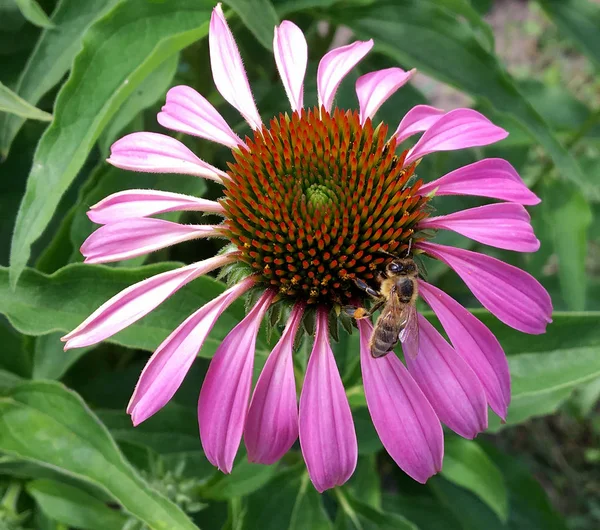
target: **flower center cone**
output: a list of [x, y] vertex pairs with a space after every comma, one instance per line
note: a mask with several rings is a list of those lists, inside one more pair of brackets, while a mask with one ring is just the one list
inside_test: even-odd
[[304, 300], [308, 303], [344, 304], [355, 294], [354, 279], [372, 280], [390, 254], [400, 256], [406, 253], [411, 239], [418, 241], [414, 236], [416, 224], [427, 216], [427, 198], [418, 194], [422, 182], [413, 178], [415, 164], [402, 168], [405, 153], [395, 157], [394, 139], [387, 143], [387, 125], [381, 124], [374, 130], [370, 119], [361, 126], [358, 112], [335, 109], [332, 116], [321, 107], [286, 115], [282, 114], [245, 141], [249, 149], [240, 148], [233, 151], [234, 162], [229, 165], [224, 198], [221, 202], [226, 211], [225, 234], [241, 250], [241, 257], [259, 276], [264, 284], [276, 288], [282, 295]]

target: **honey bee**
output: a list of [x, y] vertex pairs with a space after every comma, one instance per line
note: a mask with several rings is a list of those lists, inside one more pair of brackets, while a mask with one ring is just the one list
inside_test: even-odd
[[390, 351], [401, 341], [404, 353], [412, 358], [416, 357], [418, 350], [418, 318], [416, 308], [416, 302], [418, 295], [418, 267], [411, 257], [396, 258], [387, 265], [384, 273], [379, 276], [380, 287], [379, 292], [374, 290], [361, 280], [355, 280], [357, 286], [371, 296], [378, 300], [369, 311], [361, 308], [355, 310], [353, 316], [357, 318], [366, 318], [383, 306], [381, 313], [375, 324], [370, 341], [370, 353], [376, 358], [385, 356]]

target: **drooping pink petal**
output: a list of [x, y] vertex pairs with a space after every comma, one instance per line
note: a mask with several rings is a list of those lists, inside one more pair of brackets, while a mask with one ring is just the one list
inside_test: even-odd
[[218, 230], [212, 225], [185, 225], [154, 218], [135, 218], [104, 225], [98, 229], [88, 237], [81, 247], [81, 252], [86, 258], [85, 263], [105, 263], [123, 260], [142, 255], [188, 240], [218, 235]]
[[235, 254], [224, 254], [177, 269], [159, 274], [130, 286], [113, 297], [97, 309], [83, 322], [72, 331], [60, 339], [66, 342], [64, 350], [92, 345], [104, 340], [129, 326], [149, 313], [183, 286], [198, 277], [237, 259]]
[[362, 60], [371, 49], [373, 45], [373, 39], [366, 41], [357, 41], [353, 43], [333, 49], [323, 56], [318, 66], [317, 81], [318, 99], [319, 107], [324, 106], [326, 111], [330, 112], [336, 92], [341, 82], [344, 78], [357, 63]]
[[262, 319], [272, 300], [275, 292], [267, 289], [256, 305], [248, 314], [226, 337], [217, 350], [211, 362], [201, 390], [198, 405], [198, 416], [201, 442], [207, 459], [220, 470], [230, 474], [242, 436], [247, 413], [251, 387], [256, 338]]
[[364, 124], [367, 118], [372, 118], [383, 103], [412, 77], [417, 69], [413, 69], [407, 72], [397, 67], [393, 67], [372, 72], [365, 74], [358, 78], [356, 85], [356, 91], [359, 102], [361, 124]]
[[220, 214], [224, 212], [223, 207], [217, 202], [188, 195], [154, 190], [135, 189], [118, 192], [107, 197], [91, 207], [87, 214], [91, 221], [100, 224], [111, 224], [125, 219], [146, 217], [157, 214], [176, 211], [197, 211]]
[[212, 104], [191, 87], [182, 85], [171, 88], [167, 93], [166, 102], [156, 120], [163, 126], [170, 129], [213, 141], [234, 149], [246, 144], [239, 138]]
[[216, 298], [212, 300], [199, 309], [189, 317], [163, 341], [147, 363], [140, 377], [128, 406], [127, 411], [131, 416], [134, 425], [138, 425], [161, 409], [173, 396], [181, 384], [216, 321], [229, 305], [249, 289], [255, 282], [254, 278], [248, 277], [224, 292]]
[[487, 197], [503, 200], [525, 205], [534, 205], [539, 203], [540, 199], [526, 187], [523, 181], [511, 164], [503, 159], [492, 158], [482, 160], [455, 170], [436, 180], [421, 186], [419, 193], [423, 195], [433, 193], [437, 196], [450, 195], [467, 195]]
[[237, 109], [253, 129], [260, 130], [262, 126], [262, 122], [254, 101], [243, 63], [236, 43], [224, 17], [220, 2], [213, 10], [210, 23], [209, 36], [209, 45], [211, 66], [214, 83], [224, 99]]
[[459, 275], [482, 305], [504, 323], [522, 332], [533, 334], [545, 333], [546, 325], [551, 322], [552, 305], [550, 297], [545, 289], [533, 276], [518, 268], [486, 255], [462, 249], [431, 243], [419, 243], [417, 246], [433, 257], [443, 261]]
[[439, 289], [419, 279], [419, 293], [436, 314], [456, 351], [467, 363], [475, 373], [484, 387], [488, 403], [494, 412], [505, 421], [510, 398], [510, 376], [508, 362], [501, 346], [497, 339], [487, 327], [461, 305], [448, 295]]
[[271, 353], [262, 371], [255, 388], [249, 409], [244, 431], [244, 439], [249, 461], [265, 464], [271, 464], [279, 460], [292, 446], [298, 437], [298, 410], [292, 352], [295, 335], [302, 318], [305, 307], [301, 304], [295, 304], [282, 336]]
[[357, 461], [357, 441], [351, 411], [329, 342], [327, 311], [320, 309], [317, 314], [316, 334], [313, 347], [308, 364], [300, 400], [299, 421], [299, 433], [301, 447], [311, 481], [319, 492], [326, 490], [345, 483], [354, 471]]
[[273, 46], [275, 59], [278, 70], [293, 111], [298, 111], [303, 108], [303, 86], [308, 58], [308, 52], [306, 40], [301, 29], [292, 22], [285, 20], [274, 31], [274, 41]]
[[530, 217], [526, 210], [521, 205], [512, 203], [498, 203], [464, 210], [444, 216], [427, 218], [419, 223], [419, 228], [429, 228], [451, 230], [481, 243], [499, 248], [523, 252], [536, 252], [540, 246], [540, 242], [535, 236], [530, 221]]
[[366, 401], [376, 430], [386, 450], [401, 469], [418, 482], [425, 483], [427, 479], [441, 470], [444, 449], [443, 444], [443, 431], [439, 420], [427, 399], [400, 360], [392, 351], [386, 357], [374, 358], [370, 353], [369, 342], [373, 327], [367, 319], [357, 320], [360, 334], [360, 345], [361, 365]]
[[508, 132], [494, 124], [480, 113], [472, 109], [456, 109], [447, 113], [428, 128], [413, 148], [409, 151], [405, 160], [405, 165], [408, 165], [429, 153], [440, 151], [447, 151], [487, 145], [500, 141], [508, 136]]
[[419, 314], [419, 353], [414, 359], [406, 357], [407, 368], [416, 381], [442, 422], [461, 436], [472, 439], [480, 432], [487, 428], [487, 405], [485, 392], [481, 383], [469, 366], [454, 350], [431, 324]]
[[122, 169], [136, 171], [152, 173], [175, 173], [192, 175], [214, 180], [220, 183], [227, 177], [225, 173], [195, 156], [185, 145], [171, 137], [157, 133], [143, 132], [128, 134], [114, 143], [111, 147], [111, 154], [107, 161], [114, 166]]
[[414, 107], [404, 116], [394, 134], [396, 141], [397, 146], [410, 136], [426, 130], [439, 120], [441, 116], [445, 114], [445, 111], [428, 105], [418, 105]]

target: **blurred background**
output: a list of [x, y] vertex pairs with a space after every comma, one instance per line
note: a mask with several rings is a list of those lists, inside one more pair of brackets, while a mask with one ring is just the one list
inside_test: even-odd
[[[511, 132], [509, 138], [491, 147], [433, 155], [419, 165], [419, 176], [428, 181], [480, 158], [498, 156], [508, 159], [543, 202], [529, 209], [542, 248], [534, 256], [487, 249], [482, 250], [525, 269], [541, 281], [551, 294], [556, 313], [546, 335], [534, 337], [514, 332], [483, 311], [457, 276], [439, 263], [430, 262], [427, 278], [474, 311], [496, 334], [508, 355], [513, 381], [513, 398], [506, 426], [490, 416], [490, 430], [471, 442], [447, 432], [444, 471], [423, 486], [406, 477], [383, 450], [370, 421], [360, 383], [357, 334], [341, 335], [334, 349], [353, 410], [359, 442], [359, 466], [347, 485], [319, 496], [309, 482], [297, 445], [277, 466], [248, 465], [242, 450], [232, 475], [218, 474], [203, 456], [197, 433], [196, 400], [208, 363], [219, 342], [245, 312], [241, 301], [223, 315], [174, 401], [135, 430], [124, 410], [148, 355], [189, 314], [224, 288], [216, 279], [200, 278], [136, 325], [98, 346], [63, 353], [59, 339], [111, 296], [128, 285], [176, 265], [214, 255], [218, 243], [189, 243], [111, 266], [83, 266], [79, 248], [94, 227], [85, 214], [88, 207], [112, 192], [132, 188], [152, 188], [219, 198], [219, 187], [192, 178], [122, 172], [104, 163], [112, 142], [129, 131], [162, 131], [155, 119], [169, 87], [187, 83], [208, 98], [241, 135], [249, 131], [214, 89], [208, 57], [207, 26], [213, 2], [201, 0], [0, 0], [0, 478], [0, 530], [7, 529], [284, 529], [549, 529], [594, 530], [600, 527], [600, 75], [600, 0], [234, 0], [224, 5], [264, 121], [288, 108], [271, 52], [273, 26], [286, 17], [304, 29], [310, 48], [304, 104], [316, 103], [316, 66], [329, 47], [356, 39], [374, 38], [375, 50], [343, 82], [335, 102], [341, 108], [357, 108], [353, 84], [360, 74], [393, 65], [420, 72], [382, 107], [376, 118], [394, 126], [413, 105], [427, 103], [447, 110], [464, 106], [474, 107]], [[223, 168], [230, 153], [208, 142], [179, 136], [199, 157]], [[481, 203], [471, 198], [450, 198], [435, 204], [441, 214]], [[259, 338], [256, 372], [260, 369], [275, 340], [264, 332]], [[477, 249], [482, 246], [451, 233], [439, 234], [448, 244]], [[195, 223], [194, 215], [168, 214], [167, 219]], [[12, 288], [8, 271], [9, 262], [20, 281]], [[295, 359], [301, 369], [307, 360], [304, 346]]]

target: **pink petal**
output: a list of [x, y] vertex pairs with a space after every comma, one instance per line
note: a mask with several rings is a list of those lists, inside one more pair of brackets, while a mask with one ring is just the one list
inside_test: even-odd
[[410, 136], [426, 130], [439, 120], [446, 111], [427, 105], [418, 105], [414, 107], [404, 116], [394, 134], [396, 141], [397, 146]]
[[220, 470], [229, 474], [241, 440], [248, 407], [252, 377], [256, 338], [262, 319], [276, 292], [267, 290], [256, 305], [247, 315], [226, 337], [217, 350], [211, 362], [201, 390], [198, 405], [198, 416], [201, 440], [207, 459]]
[[188, 240], [217, 235], [218, 231], [212, 225], [184, 225], [159, 219], [147, 218], [138, 218], [120, 221], [102, 226], [89, 236], [81, 247], [81, 252], [86, 258], [85, 263], [102, 263], [118, 261], [142, 255]]
[[518, 268], [507, 264], [499, 260], [476, 252], [430, 243], [419, 243], [417, 246], [433, 257], [442, 261], [452, 268], [463, 280], [479, 301], [502, 322], [518, 330], [532, 334], [545, 333], [546, 325], [551, 322], [552, 305], [550, 297], [545, 289], [534, 277]]
[[104, 340], [129, 326], [149, 313], [183, 286], [198, 277], [235, 260], [238, 257], [234, 254], [224, 254], [174, 270], [165, 272], [154, 276], [130, 286], [113, 297], [91, 314], [86, 320], [65, 336], [60, 339], [66, 341], [65, 350], [92, 345]]
[[147, 363], [140, 377], [126, 411], [132, 416], [133, 425], [138, 425], [161, 409], [173, 396], [178, 389], [190, 368], [205, 340], [217, 320], [227, 307], [250, 288], [256, 282], [252, 277], [248, 277], [206, 304], [189, 317], [163, 341]]
[[308, 53], [306, 40], [301, 29], [293, 23], [287, 20], [282, 22], [280, 26], [276, 27], [274, 33], [274, 41], [273, 46], [276, 64], [288, 98], [293, 111], [299, 111], [303, 106], [303, 85], [308, 59]]
[[423, 195], [433, 193], [437, 196], [448, 195], [472, 195], [499, 199], [526, 205], [534, 205], [539, 203], [540, 199], [528, 189], [514, 168], [506, 160], [495, 158], [490, 158], [459, 168], [436, 180], [421, 186], [419, 193]]
[[530, 221], [530, 217], [526, 210], [521, 205], [512, 203], [498, 203], [469, 209], [443, 216], [429, 218], [419, 223], [419, 228], [428, 228], [452, 230], [464, 236], [484, 244], [504, 249], [525, 252], [536, 252], [541, 244], [534, 234]]
[[510, 377], [508, 363], [501, 346], [497, 339], [487, 327], [461, 305], [448, 295], [439, 289], [419, 279], [419, 293], [436, 314], [453, 345], [456, 351], [465, 361], [475, 373], [482, 384], [486, 393], [487, 400], [493, 411], [505, 420], [510, 401]]
[[295, 304], [282, 336], [268, 358], [256, 385], [247, 416], [244, 433], [244, 439], [249, 461], [265, 464], [272, 464], [281, 458], [292, 446], [298, 437], [298, 411], [292, 352], [296, 332], [302, 319], [304, 308], [303, 304]]
[[427, 479], [441, 470], [444, 449], [443, 444], [443, 433], [440, 421], [421, 390], [397, 356], [392, 351], [386, 357], [374, 358], [370, 353], [369, 342], [373, 327], [366, 318], [357, 321], [360, 333], [360, 345], [361, 367], [367, 404], [376, 430], [386, 450], [401, 469], [418, 482], [425, 483]]
[[222, 97], [238, 110], [253, 129], [260, 130], [262, 126], [262, 122], [254, 101], [239, 51], [225, 19], [220, 2], [213, 10], [210, 23], [209, 36], [209, 44], [211, 67], [215, 84]]
[[195, 156], [185, 145], [171, 137], [156, 133], [141, 132], [130, 134], [120, 139], [111, 146], [111, 155], [106, 161], [116, 167], [128, 170], [153, 173], [173, 173], [188, 174], [214, 180], [221, 183], [224, 178], [228, 178], [226, 174]]
[[396, 67], [368, 73], [359, 77], [356, 83], [356, 91], [359, 102], [361, 124], [364, 124], [367, 118], [372, 118], [383, 103], [395, 92], [409, 80], [416, 71], [414, 68], [408, 72]]
[[317, 79], [318, 98], [319, 108], [324, 105], [326, 111], [330, 112], [336, 92], [342, 80], [359, 61], [363, 59], [373, 46], [373, 39], [367, 41], [358, 41], [332, 50], [323, 56], [318, 66]]
[[310, 478], [316, 489], [320, 492], [345, 483], [353, 473], [357, 462], [357, 441], [351, 411], [329, 342], [328, 322], [327, 311], [320, 309], [317, 315], [316, 333], [312, 352], [308, 364], [300, 400], [299, 423], [300, 444]]
[[146, 217], [157, 214], [176, 211], [197, 211], [222, 214], [225, 209], [217, 202], [182, 194], [152, 190], [135, 189], [118, 192], [107, 197], [91, 207], [87, 214], [91, 221], [100, 224], [109, 224], [125, 219]]
[[472, 109], [455, 109], [444, 115], [430, 127], [426, 131], [413, 148], [409, 151], [405, 160], [405, 165], [408, 165], [429, 153], [440, 151], [446, 151], [486, 145], [500, 141], [508, 136], [508, 132], [494, 124], [480, 113]]
[[419, 353], [414, 359], [407, 357], [406, 361], [409, 372], [417, 382], [442, 422], [461, 436], [471, 439], [487, 428], [487, 404], [484, 390], [476, 375], [467, 364], [424, 317], [419, 314]]
[[167, 92], [166, 103], [157, 117], [157, 121], [163, 126], [170, 129], [213, 141], [234, 149], [245, 145], [241, 139], [237, 136], [214, 106], [195, 90], [190, 87], [181, 85], [172, 88]]

